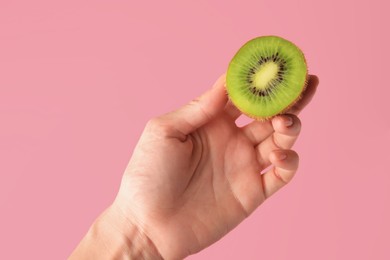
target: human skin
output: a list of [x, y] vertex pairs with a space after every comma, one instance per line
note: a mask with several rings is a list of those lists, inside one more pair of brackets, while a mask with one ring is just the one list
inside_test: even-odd
[[[197, 99], [177, 110], [152, 119], [148, 122], [125, 171], [117, 197], [110, 207], [94, 222], [87, 234], [72, 254], [70, 259], [180, 259], [200, 251], [220, 239], [252, 213], [258, 206], [292, 179], [298, 167], [299, 156], [291, 149], [299, 134], [302, 124], [296, 115], [310, 102], [317, 88], [318, 80], [317, 76], [310, 76], [308, 85], [302, 99], [284, 115], [279, 116], [267, 121], [254, 121], [242, 127], [238, 127], [234, 122], [241, 114], [228, 100], [225, 90], [225, 77], [223, 74], [211, 89]], [[273, 164], [265, 173], [259, 174]]]

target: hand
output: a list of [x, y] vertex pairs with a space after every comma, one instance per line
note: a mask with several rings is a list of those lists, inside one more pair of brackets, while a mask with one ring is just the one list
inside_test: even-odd
[[[224, 85], [225, 79], [222, 75], [211, 89], [198, 99], [175, 111], [153, 119], [148, 123], [136, 147], [123, 177], [119, 193], [111, 208], [115, 215], [138, 228], [153, 244], [164, 259], [179, 259], [199, 251], [221, 238], [247, 217], [265, 200], [291, 180], [298, 168], [298, 154], [290, 149], [299, 135], [301, 124], [296, 115], [308, 104], [315, 92], [318, 82], [317, 77], [311, 76], [303, 98], [286, 115], [278, 116], [269, 121], [254, 121], [243, 127], [236, 127], [235, 120], [241, 115], [228, 100]], [[259, 174], [271, 164], [274, 166], [265, 173]]]

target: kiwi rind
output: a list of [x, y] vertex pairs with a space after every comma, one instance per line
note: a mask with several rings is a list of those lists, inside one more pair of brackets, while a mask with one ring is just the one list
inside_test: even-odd
[[[308, 83], [308, 74], [307, 63], [304, 55], [302, 51], [293, 43], [281, 37], [277, 36], [269, 35], [271, 36], [263, 36], [255, 38], [245, 43], [235, 55], [229, 64], [229, 67], [227, 72], [226, 85], [228, 95], [232, 103], [244, 114], [253, 119], [261, 121], [268, 120], [276, 116], [281, 114], [285, 114], [289, 110], [302, 98], [302, 93], [304, 93]], [[232, 66], [231, 66], [233, 62], [239, 54], [241, 49], [245, 48], [249, 44], [254, 43], [252, 42], [261, 38], [277, 38], [277, 40], [281, 40], [290, 44], [294, 48], [297, 53], [301, 54], [300, 59], [301, 57], [304, 64], [305, 71], [299, 71], [302, 77], [304, 72], [305, 79], [301, 87], [299, 95], [287, 105], [282, 109], [276, 113], [269, 115], [261, 115], [261, 116], [250, 113], [245, 108], [241, 106], [240, 102], [234, 101], [229, 93], [230, 81], [231, 75], [229, 78], [229, 73]]]

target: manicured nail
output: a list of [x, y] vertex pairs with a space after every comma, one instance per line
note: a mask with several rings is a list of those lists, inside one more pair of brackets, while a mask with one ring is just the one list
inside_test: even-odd
[[289, 126], [293, 125], [293, 119], [289, 116], [285, 117], [285, 118], [284, 122], [285, 126]]
[[287, 154], [283, 152], [279, 152], [278, 154], [277, 152], [277, 159], [281, 161], [286, 159], [287, 158]]

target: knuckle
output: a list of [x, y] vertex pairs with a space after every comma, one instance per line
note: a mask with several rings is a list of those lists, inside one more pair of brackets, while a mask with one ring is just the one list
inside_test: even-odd
[[198, 96], [197, 98], [195, 98], [189, 102], [189, 105], [197, 105], [199, 103], [200, 99]]
[[160, 119], [156, 117], [157, 118], [151, 118], [146, 124], [146, 128], [149, 129], [153, 129], [157, 127], [160, 123], [161, 120]]
[[192, 107], [196, 107], [199, 106], [200, 102], [200, 98], [198, 97], [193, 99], [185, 105], [187, 106], [187, 107], [192, 109]]
[[146, 125], [145, 130], [151, 133], [153, 133], [162, 136], [168, 136], [170, 132], [170, 127], [165, 123], [164, 122], [161, 117], [156, 117], [149, 120]]

